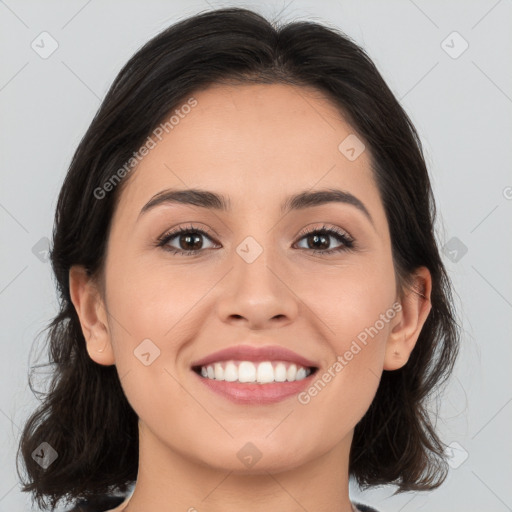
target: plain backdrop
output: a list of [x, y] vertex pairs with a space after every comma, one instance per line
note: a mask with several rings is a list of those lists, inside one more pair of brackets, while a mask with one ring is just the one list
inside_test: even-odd
[[338, 27], [364, 47], [416, 125], [423, 143], [439, 211], [437, 233], [443, 257], [456, 291], [456, 304], [463, 328], [461, 353], [455, 371], [440, 402], [438, 428], [445, 443], [451, 444], [450, 474], [441, 488], [429, 493], [414, 492], [393, 496], [394, 487], [381, 487], [362, 493], [351, 484], [351, 498], [377, 506], [381, 512], [448, 512], [453, 510], [499, 512], [512, 510], [512, 442], [510, 432], [512, 413], [511, 346], [512, 310], [512, 222], [512, 1], [341, 0], [320, 2], [297, 0], [254, 2], [180, 1], [28, 1], [0, 0], [0, 128], [1, 187], [0, 192], [1, 251], [0, 272], [1, 338], [0, 376], [0, 511], [31, 511], [30, 496], [21, 493], [15, 467], [15, 457], [21, 426], [38, 403], [28, 387], [29, 366], [39, 362], [45, 353], [45, 338], [35, 338], [57, 312], [57, 298], [47, 253], [57, 196], [72, 156], [115, 75], [142, 44], [175, 21], [204, 10], [229, 6], [244, 6], [281, 21], [308, 19]]

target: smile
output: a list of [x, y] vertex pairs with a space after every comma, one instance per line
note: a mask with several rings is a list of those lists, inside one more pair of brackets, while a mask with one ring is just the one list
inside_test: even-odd
[[304, 367], [287, 361], [262, 361], [258, 362], [229, 360], [216, 362], [205, 366], [196, 366], [192, 368], [194, 373], [202, 384], [206, 385], [209, 390], [237, 404], [258, 405], [275, 403], [296, 395], [311, 385], [312, 378], [318, 369], [317, 367]]
[[203, 366], [194, 368], [203, 378], [219, 381], [266, 384], [276, 382], [288, 382], [299, 381], [307, 377], [313, 372], [315, 368], [306, 367], [285, 361], [262, 361], [258, 362], [229, 360], [216, 362]]

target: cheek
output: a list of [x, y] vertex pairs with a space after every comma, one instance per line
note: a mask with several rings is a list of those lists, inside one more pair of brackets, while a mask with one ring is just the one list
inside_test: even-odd
[[372, 402], [379, 385], [382, 372], [386, 342], [391, 324], [381, 320], [373, 321], [370, 326], [363, 318], [356, 319], [351, 318], [351, 325], [339, 324], [338, 335], [331, 343], [333, 355], [324, 368], [317, 371], [315, 381], [298, 396], [298, 402], [311, 412], [308, 416], [320, 415], [324, 417], [324, 423], [320, 422], [314, 427], [318, 432], [318, 437], [328, 439], [334, 430], [340, 434], [350, 431], [365, 414]]
[[306, 402], [314, 397], [322, 395], [319, 401], [323, 402], [322, 409], [329, 410], [332, 406], [335, 416], [344, 415], [342, 411], [350, 410], [362, 415], [370, 404], [377, 389], [382, 371], [387, 339], [395, 320], [399, 305], [396, 301], [395, 290], [395, 278], [391, 260], [383, 259], [372, 264], [348, 267], [317, 279], [314, 287], [310, 287], [309, 292], [304, 288], [298, 295], [305, 298], [304, 302], [310, 306], [314, 313], [309, 317], [322, 329], [331, 358], [326, 363], [326, 368], [318, 374], [315, 388], [303, 398]]
[[123, 272], [118, 269], [112, 269], [107, 286], [109, 290], [108, 300], [114, 318], [119, 321], [114, 321], [114, 326], [118, 332], [121, 323], [123, 328], [120, 334], [123, 338], [129, 337], [131, 344], [137, 344], [146, 338], [150, 338], [157, 344], [161, 344], [165, 340], [167, 346], [172, 339], [174, 333], [181, 329], [181, 323], [193, 306], [210, 287], [211, 277], [201, 275], [195, 279], [191, 277], [193, 273], [183, 269], [175, 269], [171, 272], [156, 265], [132, 264], [129, 272]]
[[174, 277], [150, 264], [124, 262], [120, 257], [115, 265], [111, 265], [107, 284], [111, 334], [117, 370], [126, 398], [139, 417], [146, 423], [153, 424], [164, 419], [173, 423], [179, 422], [180, 414], [190, 403], [190, 397], [179, 383], [182, 375], [177, 372], [176, 361], [180, 346], [187, 338], [187, 320], [193, 320], [192, 307], [208, 289], [208, 282], [203, 279], [204, 291], [190, 287], [189, 279], [183, 279], [183, 272], [174, 272]]
[[[364, 342], [365, 332], [375, 326], [380, 333], [373, 345], [378, 345], [381, 339], [385, 339], [387, 332], [386, 328], [395, 314], [394, 310], [389, 311], [396, 299], [395, 276], [391, 260], [374, 257], [352, 263], [327, 269], [312, 273], [303, 272], [293, 278], [293, 290], [307, 307], [311, 321], [322, 327], [323, 332], [337, 353], [342, 353], [349, 348], [350, 341], [358, 337]], [[384, 325], [380, 317], [388, 311]]]
[[[331, 307], [332, 323], [334, 333], [331, 337], [333, 347], [338, 355], [346, 354], [347, 360], [352, 361], [352, 354], [361, 360], [382, 355], [392, 322], [397, 312], [393, 309], [394, 299], [393, 288], [381, 288], [374, 286], [371, 292], [363, 288], [354, 287], [338, 295], [335, 301], [337, 307]], [[359, 352], [358, 346], [362, 348]]]

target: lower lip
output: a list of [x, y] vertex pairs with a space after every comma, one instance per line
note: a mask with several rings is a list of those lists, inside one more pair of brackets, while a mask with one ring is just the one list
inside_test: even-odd
[[304, 379], [296, 381], [277, 383], [268, 383], [264, 384], [232, 382], [204, 378], [194, 371], [193, 372], [207, 387], [213, 391], [238, 404], [264, 404], [275, 403], [296, 395], [311, 384], [313, 378], [316, 372], [312, 373]]

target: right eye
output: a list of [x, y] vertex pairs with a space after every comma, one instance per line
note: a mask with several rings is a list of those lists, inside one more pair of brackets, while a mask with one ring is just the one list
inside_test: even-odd
[[[202, 229], [191, 226], [180, 227], [164, 234], [158, 240], [157, 246], [174, 254], [189, 256], [196, 255], [203, 249], [201, 241], [201, 237], [205, 237], [211, 239], [208, 233]], [[179, 245], [183, 244], [191, 246], [189, 248], [173, 247], [170, 243], [173, 239], [177, 239]]]

